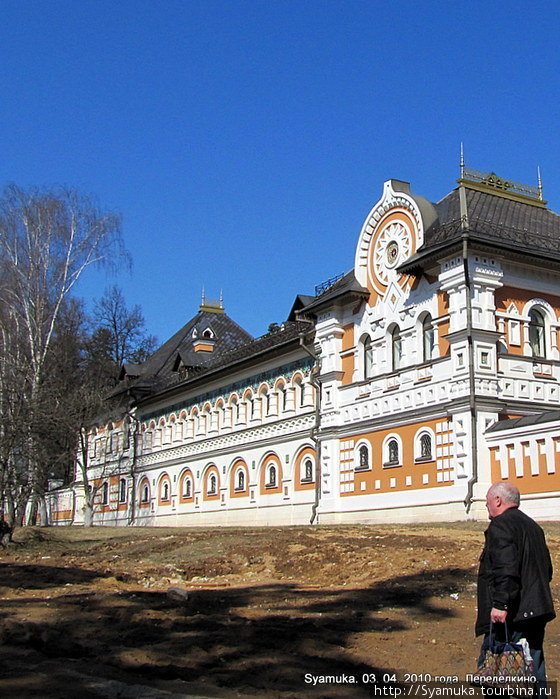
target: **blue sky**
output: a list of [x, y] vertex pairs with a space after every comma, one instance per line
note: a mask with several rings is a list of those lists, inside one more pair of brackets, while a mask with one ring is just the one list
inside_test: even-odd
[[464, 142], [467, 165], [534, 185], [539, 164], [550, 208], [560, 211], [559, 136], [559, 23], [556, 3], [418, 2], [267, 0], [4, 0], [0, 8], [0, 144], [0, 184], [68, 185], [93, 195], [104, 207], [122, 212], [125, 242], [133, 257], [133, 269], [115, 278], [90, 272], [78, 292], [88, 299], [99, 298], [107, 284], [119, 283], [129, 304], [141, 304], [149, 330], [163, 341], [198, 311], [202, 287], [211, 298], [223, 291], [227, 314], [256, 336], [287, 317], [296, 293], [313, 293], [316, 283], [352, 268], [356, 241], [364, 219], [381, 194], [383, 181], [392, 177], [410, 181], [414, 192], [436, 201], [453, 188], [457, 178], [460, 141]]

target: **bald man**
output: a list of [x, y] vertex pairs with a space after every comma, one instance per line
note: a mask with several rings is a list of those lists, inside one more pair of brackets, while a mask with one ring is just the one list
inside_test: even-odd
[[550, 585], [552, 574], [552, 563], [543, 530], [535, 521], [519, 510], [520, 492], [514, 485], [507, 482], [500, 482], [492, 485], [487, 493], [486, 500], [490, 523], [485, 533], [485, 546], [481, 556], [478, 577], [478, 612], [476, 624], [476, 635], [485, 634], [481, 652], [481, 660], [487, 648], [490, 622], [494, 622], [494, 633], [503, 640], [506, 623], [510, 641], [516, 642], [523, 638], [527, 639], [533, 659], [537, 690], [546, 687], [546, 674], [544, 661], [543, 642], [546, 623], [555, 617]]

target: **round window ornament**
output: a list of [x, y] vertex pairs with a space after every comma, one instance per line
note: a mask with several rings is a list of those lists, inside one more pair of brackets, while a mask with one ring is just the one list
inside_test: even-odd
[[393, 266], [397, 262], [399, 251], [399, 247], [397, 242], [393, 240], [387, 245], [386, 252], [386, 258], [388, 266]]

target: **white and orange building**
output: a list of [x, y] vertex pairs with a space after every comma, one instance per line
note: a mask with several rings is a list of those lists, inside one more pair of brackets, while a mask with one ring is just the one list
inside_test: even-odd
[[[95, 521], [108, 524], [150, 524], [200, 526], [486, 519], [485, 494], [490, 483], [502, 479], [513, 481], [522, 491], [525, 510], [542, 519], [559, 517], [560, 493], [560, 217], [547, 208], [538, 188], [516, 186], [493, 175], [463, 169], [457, 188], [436, 204], [412, 193], [407, 182], [386, 181], [381, 198], [368, 215], [357, 240], [354, 270], [309, 296], [298, 296], [285, 325], [255, 340], [226, 316], [221, 303], [203, 304], [198, 314], [143, 365], [123, 367], [121, 384], [114, 399], [124, 409], [91, 431], [90, 468], [97, 491]], [[49, 492], [51, 520], [60, 524], [83, 522], [83, 488], [77, 467], [75, 483]]]

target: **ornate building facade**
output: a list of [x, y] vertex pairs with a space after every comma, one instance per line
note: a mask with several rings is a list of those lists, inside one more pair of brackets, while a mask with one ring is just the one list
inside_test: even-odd
[[[314, 296], [298, 296], [286, 322], [258, 340], [249, 336], [226, 315], [221, 303], [204, 303], [197, 315], [141, 366], [124, 366], [114, 400], [122, 409], [90, 431], [87, 470], [95, 495], [94, 520], [99, 523], [203, 526], [486, 519], [485, 494], [489, 484], [502, 478], [516, 483], [524, 496], [524, 509], [541, 518], [557, 518], [560, 500], [560, 217], [548, 209], [538, 189], [518, 186], [490, 174], [464, 170], [456, 188], [436, 204], [412, 193], [408, 184], [391, 179], [363, 225], [357, 241], [354, 269], [318, 290]], [[58, 524], [83, 523], [84, 498], [83, 469], [77, 463], [75, 483], [49, 492], [50, 520]]]

